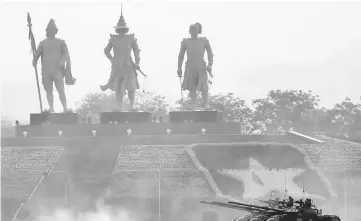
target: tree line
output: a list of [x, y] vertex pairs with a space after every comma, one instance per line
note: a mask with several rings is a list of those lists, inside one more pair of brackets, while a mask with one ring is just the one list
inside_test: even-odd
[[[352, 139], [361, 139], [361, 98], [357, 101], [353, 101], [347, 97], [340, 103], [336, 103], [333, 108], [329, 109], [319, 106], [319, 96], [312, 93], [312, 91], [294, 90], [272, 90], [263, 98], [252, 100], [252, 107], [247, 106], [244, 100], [232, 93], [228, 93], [210, 94], [210, 104], [211, 108], [222, 112], [224, 122], [242, 122], [245, 134], [273, 134], [291, 130], [307, 134], [311, 134], [315, 132], [322, 132]], [[152, 113], [156, 116], [161, 116], [166, 120], [169, 111], [180, 110], [184, 110], [190, 101], [189, 98], [181, 99], [177, 100], [175, 105], [170, 105], [164, 96], [154, 91], [145, 92], [143, 91], [138, 91], [136, 104], [138, 109]], [[83, 115], [90, 116], [96, 120], [98, 113], [116, 109], [115, 97], [113, 93], [109, 94], [101, 92], [86, 94], [83, 99], [77, 103], [77, 112]]]

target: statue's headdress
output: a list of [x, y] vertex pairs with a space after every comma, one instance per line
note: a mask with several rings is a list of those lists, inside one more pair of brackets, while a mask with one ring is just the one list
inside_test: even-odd
[[47, 26], [46, 31], [52, 31], [57, 32], [58, 30], [57, 25], [56, 27], [55, 20], [54, 19], [50, 19], [50, 20]]
[[198, 30], [198, 34], [201, 34], [202, 32], [202, 27], [200, 23], [196, 23], [191, 25], [190, 24], [189, 31], [190, 33], [191, 31], [191, 29], [197, 29]]
[[197, 25], [199, 29], [199, 34], [202, 34], [202, 25], [198, 22], [194, 24]]
[[127, 25], [123, 16], [122, 9], [121, 10], [121, 15], [116, 26], [113, 28], [118, 29], [125, 29], [129, 30], [128, 26]]

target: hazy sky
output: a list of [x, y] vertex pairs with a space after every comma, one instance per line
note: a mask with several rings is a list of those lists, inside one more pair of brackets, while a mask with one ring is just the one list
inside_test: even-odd
[[[141, 68], [149, 77], [145, 82], [140, 77], [140, 85], [147, 90], [155, 90], [168, 97], [171, 103], [180, 97], [180, 87], [176, 72], [177, 68], [177, 58], [182, 38], [187, 37], [189, 25], [199, 21], [203, 26], [203, 35], [209, 38], [215, 55], [213, 71], [215, 76], [211, 93], [232, 92], [245, 99], [249, 105], [252, 99], [264, 97], [270, 89], [293, 89], [312, 90], [321, 97], [321, 106], [330, 107], [348, 96], [355, 100], [361, 95], [361, 3], [309, 3], [286, 3], [212, 2], [136, 1], [124, 1], [123, 8], [125, 19], [130, 27], [130, 32], [135, 33], [141, 50]], [[33, 29], [37, 45], [45, 36], [45, 28], [50, 18], [54, 18], [59, 28], [58, 37], [66, 40], [71, 56], [74, 76], [78, 79], [76, 85], [67, 87], [68, 100], [70, 108], [87, 93], [99, 91], [99, 85], [105, 83], [109, 76], [110, 64], [103, 52], [113, 28], [120, 16], [120, 1], [81, 1], [77, 2], [25, 1], [9, 1], [0, 3], [1, 45], [1, 98], [2, 116], [7, 116], [13, 119], [29, 119], [29, 113], [39, 112], [39, 105], [34, 70], [31, 64], [32, 58], [28, 36], [26, 17], [27, 11], [32, 15]], [[61, 105], [55, 92], [56, 110], [61, 111]], [[43, 105], [47, 108], [45, 93], [41, 85]]]

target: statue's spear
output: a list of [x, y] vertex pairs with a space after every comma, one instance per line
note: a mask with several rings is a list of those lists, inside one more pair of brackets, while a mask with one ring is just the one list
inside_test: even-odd
[[[27, 20], [29, 29], [29, 37], [28, 37], [30, 41], [31, 45], [31, 49], [34, 59], [36, 52], [36, 45], [34, 37], [32, 30], [32, 26], [30, 14], [28, 12], [27, 16]], [[36, 66], [34, 67], [35, 71], [36, 78], [38, 93], [39, 100], [40, 106], [40, 110], [42, 114], [43, 110], [41, 96], [39, 81], [38, 73], [37, 68]]]

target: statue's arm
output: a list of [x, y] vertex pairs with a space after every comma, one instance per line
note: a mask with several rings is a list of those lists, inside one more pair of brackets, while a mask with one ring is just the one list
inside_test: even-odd
[[140, 63], [140, 51], [139, 46], [137, 42], [137, 39], [134, 37], [133, 36], [132, 47], [134, 55], [135, 63], [138, 67]]
[[110, 40], [109, 41], [107, 45], [104, 50], [104, 52], [107, 58], [111, 61], [113, 60], [113, 58], [110, 52], [111, 52], [111, 51], [113, 47], [113, 46]]
[[37, 63], [39, 58], [42, 56], [43, 52], [43, 46], [42, 42], [40, 42], [37, 49], [33, 59], [33, 64], [36, 64]]
[[67, 45], [65, 41], [64, 42], [63, 40], [61, 49], [62, 51], [62, 55], [60, 61], [60, 65], [63, 66], [65, 65], [65, 63], [69, 58], [69, 53]]
[[212, 48], [208, 39], [204, 39], [206, 40], [205, 48], [207, 52], [208, 64], [209, 67], [212, 67], [213, 63], [214, 54], [213, 53]]
[[181, 46], [180, 51], [178, 57], [178, 69], [182, 69], [183, 61], [184, 61], [184, 57], [186, 50], [185, 40], [184, 40], [181, 42]]

